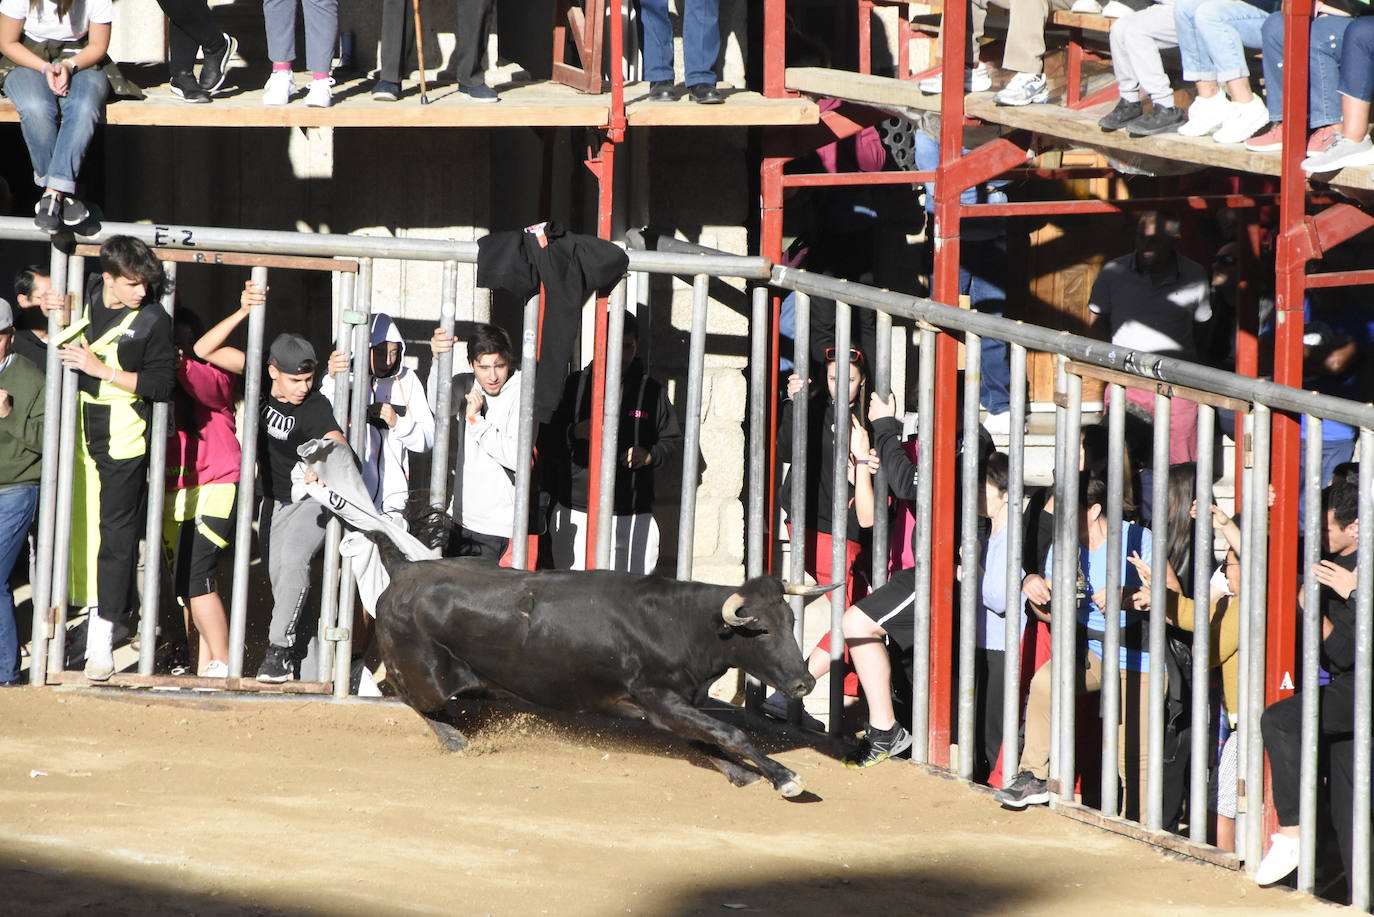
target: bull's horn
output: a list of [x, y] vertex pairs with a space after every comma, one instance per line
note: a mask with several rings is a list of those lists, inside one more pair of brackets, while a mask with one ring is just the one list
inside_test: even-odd
[[743, 606], [745, 600], [743, 596], [738, 593], [733, 593], [724, 602], [721, 609], [722, 618], [727, 625], [734, 626], [744, 625], [754, 621], [755, 617], [741, 617], [736, 614], [737, 610]]
[[783, 582], [783, 592], [788, 595], [804, 597], [808, 599], [820, 596], [844, 585], [843, 581], [829, 584], [822, 584], [814, 586], [808, 586]]

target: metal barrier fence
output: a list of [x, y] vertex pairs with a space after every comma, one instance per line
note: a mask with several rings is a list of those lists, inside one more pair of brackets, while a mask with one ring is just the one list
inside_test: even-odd
[[[773, 505], [767, 447], [776, 404], [776, 315], [769, 316], [768, 286], [797, 293], [795, 348], [798, 375], [810, 374], [809, 297], [836, 301], [835, 342], [839, 379], [847, 379], [853, 307], [877, 311], [879, 333], [872, 381], [881, 396], [891, 391], [891, 320], [913, 323], [918, 341], [918, 437], [914, 607], [916, 612], [912, 707], [913, 761], [929, 761], [932, 616], [958, 614], [958, 774], [972, 773], [974, 615], [978, 612], [972, 577], [965, 577], [957, 598], [932, 595], [932, 569], [958, 559], [936, 551], [930, 535], [935, 451], [934, 354], [938, 332], [961, 333], [966, 343], [964, 427], [977, 427], [980, 336], [1009, 342], [1012, 376], [1007, 590], [1013, 596], [1021, 589], [1026, 352], [1032, 349], [1060, 355], [1059, 402], [1056, 409], [1055, 514], [1050, 786], [1058, 810], [1162, 843], [1163, 669], [1149, 670], [1148, 781], [1143, 826], [1131, 827], [1116, 817], [1118, 629], [1104, 630], [1102, 808], [1097, 814], [1074, 801], [1076, 552], [1082, 378], [1104, 378], [1112, 394], [1109, 416], [1108, 556], [1120, 555], [1125, 385], [1155, 391], [1154, 506], [1167, 506], [1169, 398], [1186, 398], [1199, 403], [1200, 468], [1210, 467], [1214, 407], [1242, 408], [1250, 456], [1244, 482], [1240, 654], [1244, 688], [1238, 713], [1247, 813], [1241, 851], [1252, 870], [1263, 850], [1264, 754], [1258, 726], [1264, 703], [1266, 493], [1270, 411], [1305, 414], [1318, 432], [1323, 418], [1359, 427], [1362, 452], [1374, 442], [1374, 408], [1088, 339], [792, 269], [773, 267], [764, 259], [700, 252], [630, 251], [630, 272], [611, 296], [605, 353], [618, 353], [625, 299], [646, 300], [646, 276], [656, 273], [693, 278], [677, 575], [691, 576], [709, 280], [716, 276], [751, 282], [746, 564], [750, 576], [767, 570]], [[350, 416], [357, 448], [369, 384], [366, 340], [373, 261], [382, 258], [444, 263], [440, 323], [452, 331], [457, 303], [457, 265], [477, 260], [474, 243], [107, 223], [100, 237], [131, 234], [155, 246], [174, 271], [173, 259], [216, 262], [206, 254], [255, 252], [254, 280], [265, 286], [270, 262], [294, 269], [302, 257], [339, 259], [310, 267], [334, 271], [338, 346], [352, 341], [353, 377], [336, 391], [336, 417]], [[75, 426], [75, 372], [63, 370], [50, 347], [46, 395], [50, 418], [45, 437], [34, 606], [33, 682], [81, 679], [61, 673], [67, 608], [67, 563]], [[296, 689], [347, 694], [354, 583], [338, 562], [336, 524], [330, 530], [320, 616], [317, 680]], [[1374, 525], [1360, 529], [1355, 681], [1354, 811], [1368, 813], [1370, 800], [1371, 613]], [[1314, 869], [1318, 653], [1321, 630], [1315, 583], [1309, 576], [1303, 634], [1302, 889], [1312, 889]], [[258, 417], [245, 409], [231, 619], [230, 687], [254, 688], [242, 675]], [[515, 564], [525, 566], [534, 433], [533, 388], [539, 332], [538, 298], [526, 303], [521, 343], [524, 371], [513, 548]], [[609, 565], [616, 436], [619, 390], [618, 361], [608, 360], [598, 482], [596, 565]], [[1193, 813], [1206, 812], [1208, 709], [1205, 692], [1194, 692], [1189, 796]], [[117, 677], [116, 683], [151, 684], [156, 634], [156, 549], [151, 549], [146, 574], [139, 675]], [[977, 558], [978, 455], [966, 448], [962, 461], [962, 557]], [[844, 520], [849, 406], [837, 405], [831, 468], [832, 518]], [[245, 404], [255, 406], [261, 396], [265, 310], [253, 309], [248, 322]], [[1165, 552], [1154, 552], [1147, 648], [1160, 660], [1165, 631]], [[788, 517], [804, 520], [807, 440], [806, 411], [796, 411], [791, 432], [795, 481]], [[52, 245], [52, 281], [57, 292], [80, 291], [85, 264], [67, 239]], [[1369, 823], [1354, 820], [1352, 902], [1368, 907]], [[449, 438], [452, 354], [436, 362], [436, 455]], [[1019, 692], [1007, 690], [1003, 705], [1004, 780], [1010, 780], [1020, 717]], [[1316, 478], [1307, 476], [1307, 561], [1313, 563], [1322, 531]], [[1004, 673], [1008, 687], [1020, 682], [1019, 629], [1007, 615]], [[831, 596], [832, 670], [840, 670], [844, 592]], [[1208, 627], [1193, 629], [1193, 680], [1205, 679], [1209, 656]], [[1227, 861], [1205, 845], [1205, 821], [1193, 815], [1186, 844], [1194, 856]], [[1359, 478], [1360, 514], [1374, 519], [1374, 465], [1363, 463]], [[49, 242], [23, 219], [0, 219], [0, 238]], [[1195, 558], [1212, 557], [1211, 531], [1202, 512], [1193, 540]], [[1119, 610], [1120, 570], [1110, 564], [1107, 621]], [[446, 504], [447, 469], [436, 467], [430, 483], [434, 505]], [[150, 492], [160, 492], [165, 455], [150, 454]], [[1155, 545], [1167, 544], [1167, 513], [1156, 512], [1151, 530]], [[885, 581], [887, 550], [874, 550], [874, 585]], [[799, 579], [805, 560], [795, 536], [788, 574]], [[876, 514], [873, 543], [887, 546], [886, 513]], [[1195, 564], [1194, 595], [1206, 595], [1207, 564]], [[1198, 473], [1198, 505], [1208, 505], [1212, 476]], [[845, 569], [844, 541], [832, 540], [832, 570]], [[148, 538], [160, 530], [161, 509], [149, 500]], [[832, 712], [842, 707], [841, 678], [831, 677]], [[48, 317], [52, 338], [66, 327], [62, 315]], [[155, 442], [167, 419], [164, 408], [155, 420]]]

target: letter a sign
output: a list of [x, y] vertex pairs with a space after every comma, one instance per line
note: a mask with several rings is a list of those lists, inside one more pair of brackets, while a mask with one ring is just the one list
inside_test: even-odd
[[1294, 690], [1295, 686], [1290, 671], [1285, 671], [1279, 687], [1282, 690]]

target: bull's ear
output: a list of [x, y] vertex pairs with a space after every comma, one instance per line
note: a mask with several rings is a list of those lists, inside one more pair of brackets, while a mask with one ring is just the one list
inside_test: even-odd
[[736, 592], [727, 597], [721, 608], [721, 615], [724, 623], [732, 627], [745, 625], [755, 621], [754, 616], [742, 617], [737, 614], [738, 610], [744, 605], [745, 599], [740, 593]]
[[844, 585], [843, 581], [833, 583], [809, 586], [784, 582], [783, 587], [784, 594], [811, 599], [829, 592]]

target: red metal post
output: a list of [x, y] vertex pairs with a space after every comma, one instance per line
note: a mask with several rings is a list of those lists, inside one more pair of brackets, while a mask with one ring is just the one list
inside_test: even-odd
[[[760, 254], [775, 264], [781, 262], [782, 252], [784, 205], [783, 167], [791, 158], [789, 137], [780, 128], [764, 128], [760, 182], [761, 211], [760, 232]], [[778, 559], [775, 555], [777, 539], [773, 537], [772, 527], [777, 517], [777, 463], [774, 459], [778, 418], [777, 397], [771, 399], [768, 411], [768, 427], [771, 435], [768, 441], [765, 501], [765, 569], [777, 570]], [[781, 298], [773, 293], [770, 303], [773, 362], [769, 365], [776, 367], [776, 355], [779, 351], [780, 317]]]
[[764, 96], [771, 98], [779, 98], [786, 95], [785, 78], [786, 8], [785, 0], [764, 0]]
[[[597, 420], [602, 417], [605, 397], [607, 320], [607, 297], [598, 297], [596, 302], [593, 346], [591, 418], [589, 447], [586, 539], [584, 552], [587, 569], [596, 569], [596, 543], [598, 524], [596, 508], [599, 504], [602, 427]], [[587, 162], [588, 167], [598, 178], [598, 210], [597, 233], [600, 238], [609, 239], [611, 235], [614, 194], [614, 168], [616, 144], [608, 134], [599, 139], [597, 147]]]
[[[1237, 373], [1252, 378], [1258, 378], [1258, 347], [1259, 327], [1257, 274], [1260, 264], [1263, 230], [1256, 220], [1245, 226], [1245, 236], [1240, 241], [1237, 265], [1235, 350]], [[1237, 509], [1242, 505], [1246, 444], [1243, 440], [1241, 419], [1237, 416], [1234, 431], [1235, 437], [1234, 500]]]

